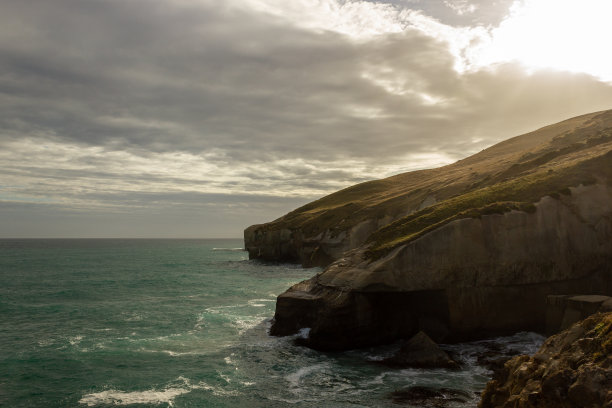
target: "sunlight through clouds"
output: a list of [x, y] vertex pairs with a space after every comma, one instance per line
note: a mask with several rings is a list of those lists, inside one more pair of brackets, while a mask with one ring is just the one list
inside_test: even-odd
[[332, 31], [357, 39], [366, 39], [372, 36], [403, 31], [405, 27], [405, 19], [408, 11], [401, 10], [389, 4], [364, 1], [312, 0], [239, 0], [234, 6], [239, 7], [250, 7], [255, 10], [273, 15], [285, 20], [292, 25], [323, 32]]
[[[122, 232], [130, 228], [112, 217], [119, 213], [155, 226], [166, 213], [183, 225], [174, 235], [200, 236], [193, 217], [213, 230], [239, 237], [245, 225], [267, 221], [309, 201], [356, 183], [409, 171], [448, 164], [502, 140], [575, 115], [609, 108], [612, 95], [610, 64], [605, 41], [612, 37], [605, 17], [611, 15], [608, 2], [480, 0], [421, 1], [417, 0], [230, 0], [221, 3], [210, 0], [160, 0], [38, 1], [4, 0], [0, 22], [0, 223], [34, 231], [46, 224], [49, 237], [56, 225], [76, 236], [85, 218], [90, 228], [120, 224]], [[169, 230], [160, 228], [157, 233], [167, 237]], [[1, 233], [13, 235], [8, 227]]]
[[606, 81], [612, 82], [612, 55], [609, 51], [610, 46], [609, 42], [612, 37], [612, 25], [609, 20], [612, 15], [612, 3], [608, 0], [586, 0], [582, 1], [562, 0], [526, 0], [522, 2], [515, 2], [508, 17], [496, 28], [491, 31], [490, 41], [475, 62], [480, 66], [485, 66], [493, 63], [516, 60], [522, 63], [531, 69], [548, 68], [587, 73]]

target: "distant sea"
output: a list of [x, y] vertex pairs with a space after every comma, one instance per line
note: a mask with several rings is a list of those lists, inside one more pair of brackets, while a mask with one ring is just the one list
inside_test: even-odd
[[[397, 345], [337, 353], [320, 353], [294, 344], [295, 337], [275, 338], [268, 335], [277, 295], [296, 282], [310, 277], [319, 271], [286, 264], [271, 264], [249, 261], [241, 240], [135, 240], [113, 239], [87, 240], [0, 240], [0, 406], [13, 407], [310, 407], [373, 407], [396, 406], [388, 397], [392, 391], [415, 385], [462, 389], [472, 396], [469, 402], [455, 406], [477, 406], [477, 395], [488, 379], [489, 371], [475, 364], [482, 343], [472, 343], [447, 347], [463, 362], [464, 370], [455, 372], [442, 370], [390, 369], [373, 363], [397, 350]], [[542, 339], [536, 335], [525, 333], [497, 340], [505, 346], [523, 352], [533, 352]]]

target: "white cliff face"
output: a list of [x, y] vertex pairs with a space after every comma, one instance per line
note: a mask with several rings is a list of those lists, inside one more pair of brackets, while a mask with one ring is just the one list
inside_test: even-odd
[[574, 279], [591, 273], [603, 263], [610, 263], [612, 259], [612, 187], [604, 183], [573, 188], [571, 195], [557, 198], [544, 197], [536, 204], [537, 212], [531, 213], [516, 211], [473, 218], [456, 220], [392, 251], [388, 256], [371, 263], [359, 258], [362, 254], [352, 254], [350, 261], [340, 260], [317, 278], [320, 284], [361, 291], [378, 290], [410, 291], [437, 290], [449, 288], [519, 285]]

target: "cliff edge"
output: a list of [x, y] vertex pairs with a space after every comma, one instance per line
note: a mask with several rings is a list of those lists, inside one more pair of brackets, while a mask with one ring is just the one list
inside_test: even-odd
[[[360, 247], [367, 243], [373, 233], [408, 216], [418, 214], [450, 199], [472, 193], [472, 201], [452, 202], [455, 206], [445, 207], [446, 213], [435, 212], [429, 221], [433, 223], [471, 209], [482, 207], [484, 202], [518, 201], [534, 203], [546, 193], [558, 193], [559, 185], [576, 186], [583, 181], [594, 181], [586, 175], [560, 183], [551, 176], [548, 191], [534, 191], [533, 197], [517, 197], [511, 192], [522, 187], [511, 182], [518, 179], [527, 183], [537, 183], [537, 178], [544, 178], [540, 170], [554, 172], [565, 159], [593, 154], [612, 140], [612, 111], [603, 111], [574, 118], [507, 140], [460, 161], [440, 168], [404, 173], [384, 179], [365, 182], [331, 194], [297, 209], [272, 222], [251, 226], [244, 231], [245, 248], [251, 259], [295, 262], [307, 266], [326, 266], [343, 256], [346, 251]], [[505, 188], [505, 193], [483, 200], [473, 193], [491, 187], [498, 193]]]
[[245, 245], [252, 258], [295, 261], [308, 265], [329, 265], [320, 274], [291, 288], [279, 296], [271, 335], [289, 335], [305, 327], [311, 328], [306, 344], [317, 349], [336, 350], [368, 346], [410, 337], [420, 330], [439, 342], [459, 341], [526, 330], [544, 331], [547, 295], [574, 293], [612, 295], [612, 110], [573, 118], [503, 142], [466, 159], [442, 168], [408, 173], [351, 187], [309, 204], [271, 223], [249, 227], [245, 232]]

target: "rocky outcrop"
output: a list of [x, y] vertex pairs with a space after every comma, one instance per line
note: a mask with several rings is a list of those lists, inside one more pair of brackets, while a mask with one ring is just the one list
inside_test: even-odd
[[568, 328], [574, 324], [597, 312], [603, 312], [612, 311], [612, 297], [608, 296], [594, 295], [551, 295], [547, 297], [546, 318], [546, 334], [551, 335], [557, 333]]
[[421, 329], [436, 341], [458, 341], [525, 330], [545, 331], [547, 295], [573, 293], [612, 295], [612, 187], [604, 182], [592, 185], [572, 188], [569, 195], [542, 198], [531, 212], [514, 211], [452, 221], [396, 248], [381, 259], [368, 259], [366, 247], [348, 253], [312, 279], [295, 285], [279, 297], [271, 334], [282, 335], [294, 333], [301, 327], [311, 328], [307, 342], [311, 347], [321, 349], [346, 349], [390, 342], [400, 338], [408, 338]]
[[392, 356], [382, 360], [380, 364], [396, 368], [434, 368], [459, 369], [458, 363], [451, 359], [447, 353], [427, 335], [421, 331], [411, 338], [401, 346], [400, 350]]
[[479, 408], [608, 408], [612, 407], [612, 313], [601, 313], [592, 316], [563, 332], [549, 338], [533, 357], [522, 355], [514, 358], [507, 362], [497, 377], [488, 383], [483, 393]]
[[271, 228], [268, 224], [252, 225], [244, 231], [245, 249], [249, 252], [249, 259], [259, 259], [269, 261], [280, 261], [300, 263], [305, 267], [326, 266], [343, 255], [346, 251], [361, 246], [373, 232], [404, 214], [402, 213], [395, 217], [385, 216], [378, 219], [371, 219], [362, 221], [351, 227], [341, 231], [330, 229], [310, 234], [301, 228], [292, 226], [280, 228]]

